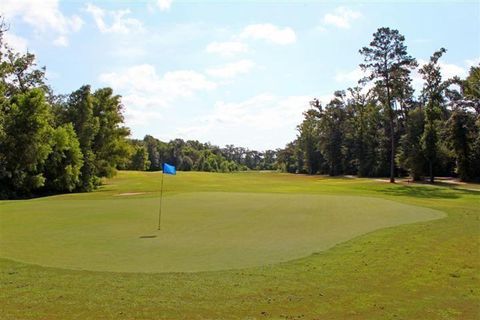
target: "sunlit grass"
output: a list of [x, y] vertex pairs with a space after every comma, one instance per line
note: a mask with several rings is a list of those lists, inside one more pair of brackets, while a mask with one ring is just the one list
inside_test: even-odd
[[[0, 300], [2, 319], [33, 319], [104, 318], [119, 319], [186, 318], [191, 319], [220, 318], [395, 319], [475, 319], [479, 317], [480, 288], [480, 193], [469, 186], [431, 186], [404, 184], [392, 185], [371, 179], [329, 178], [266, 173], [207, 174], [203, 173], [181, 173], [174, 177], [165, 177], [166, 203], [194, 192], [191, 201], [200, 201], [198, 195], [205, 191], [212, 198], [230, 193], [237, 195], [246, 192], [256, 194], [262, 202], [276, 195], [296, 198], [322, 196], [343, 197], [352, 202], [359, 196], [392, 201], [397, 205], [410, 205], [446, 212], [447, 218], [409, 224], [378, 230], [344, 242], [329, 250], [289, 261], [233, 270], [192, 273], [124, 273], [69, 270], [64, 268], [52, 268], [0, 259]], [[48, 222], [35, 220], [34, 210], [55, 216], [56, 211], [74, 215], [81, 202], [86, 209], [93, 203], [104, 203], [104, 212], [125, 211], [129, 201], [139, 207], [151, 202], [149, 209], [154, 209], [160, 185], [158, 173], [122, 172], [95, 193], [66, 195], [22, 201], [0, 202], [1, 216], [16, 210], [19, 233], [25, 241], [24, 246], [41, 246], [42, 227]], [[84, 232], [95, 232], [96, 222]], [[2, 218], [0, 228], [7, 228], [7, 221]], [[52, 251], [51, 262], [60, 259]], [[48, 206], [66, 209], [48, 211]], [[11, 241], [1, 233], [0, 241]], [[118, 196], [123, 193], [142, 193], [136, 195]], [[47, 258], [36, 263], [49, 265]], [[86, 225], [90, 219], [87, 214], [83, 218]], [[65, 247], [77, 241], [70, 238]], [[77, 249], [86, 254], [88, 247]], [[59, 224], [59, 236], [65, 230]], [[125, 259], [125, 265], [136, 263]], [[307, 202], [298, 200], [301, 205], [307, 206]], [[277, 207], [287, 207], [280, 201]], [[363, 206], [361, 197], [357, 206]], [[34, 222], [30, 227], [22, 224]], [[226, 204], [234, 200], [226, 198]], [[134, 239], [150, 241], [155, 239]]]

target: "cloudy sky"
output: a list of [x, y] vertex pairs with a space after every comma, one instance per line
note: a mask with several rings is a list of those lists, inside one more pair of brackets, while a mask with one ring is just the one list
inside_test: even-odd
[[[308, 108], [308, 101], [315, 97], [327, 102], [333, 91], [353, 86], [361, 75], [358, 65], [362, 60], [357, 50], [369, 43], [372, 34], [379, 27], [386, 26], [398, 29], [405, 35], [410, 54], [423, 63], [437, 49], [444, 47], [448, 50], [442, 61], [444, 76], [466, 76], [470, 65], [480, 62], [480, 6], [478, 2], [428, 1], [413, 2], [347, 1], [177, 1], [173, 0], [127, 1], [0, 0], [0, 12], [11, 25], [6, 41], [20, 51], [29, 50], [35, 53], [39, 64], [47, 67], [48, 81], [57, 93], [68, 93], [90, 83], [95, 88], [109, 86], [122, 95], [127, 125], [132, 129], [132, 137], [139, 138], [151, 134], [163, 140], [175, 138], [195, 139], [220, 145], [233, 144], [261, 150], [282, 147], [296, 136], [296, 126], [301, 120], [303, 111]], [[415, 86], [422, 86], [416, 75]]]

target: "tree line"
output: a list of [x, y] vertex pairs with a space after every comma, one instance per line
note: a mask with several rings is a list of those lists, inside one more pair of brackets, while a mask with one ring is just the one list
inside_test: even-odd
[[270, 150], [263, 152], [248, 149], [232, 145], [228, 145], [223, 148], [209, 143], [204, 143], [194, 140], [175, 139], [168, 142], [164, 142], [157, 139], [150, 135], [146, 135], [143, 140], [131, 140], [135, 150], [127, 169], [146, 171], [156, 171], [161, 170], [162, 163], [168, 163], [176, 166], [179, 171], [227, 172], [253, 170], [272, 170], [276, 169], [276, 151]]
[[[408, 54], [404, 36], [399, 31], [388, 28], [378, 28], [369, 45], [359, 50], [364, 60], [360, 66], [366, 76], [358, 81], [358, 86], [334, 92], [334, 98], [324, 106], [317, 98], [311, 101], [309, 110], [304, 113], [303, 121], [298, 127], [298, 137], [277, 153], [277, 165], [283, 171], [297, 173], [340, 175], [356, 175], [366, 177], [389, 176], [392, 183], [398, 175], [408, 175], [415, 181], [426, 178], [433, 183], [436, 176], [456, 176], [465, 181], [480, 181], [480, 65], [472, 66], [466, 79], [455, 78], [443, 80], [439, 61], [446, 51], [443, 47], [434, 52], [427, 63], [420, 67], [415, 59]], [[416, 96], [412, 84], [412, 73], [416, 68], [423, 81], [421, 92]]]

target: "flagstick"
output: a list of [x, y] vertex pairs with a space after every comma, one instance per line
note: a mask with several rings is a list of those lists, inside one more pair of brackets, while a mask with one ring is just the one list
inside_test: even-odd
[[160, 200], [159, 215], [158, 230], [162, 229], [161, 228], [161, 221], [162, 205], [163, 188], [163, 184], [164, 174], [162, 169], [161, 189], [160, 196]]

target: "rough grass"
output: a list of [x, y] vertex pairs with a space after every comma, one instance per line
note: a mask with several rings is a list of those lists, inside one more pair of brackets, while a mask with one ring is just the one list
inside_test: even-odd
[[[269, 193], [362, 196], [391, 200], [399, 203], [435, 209], [449, 214], [446, 218], [378, 230], [340, 244], [326, 251], [288, 262], [235, 270], [192, 273], [125, 273], [78, 271], [38, 266], [0, 259], [0, 319], [84, 319], [88, 318], [139, 319], [272, 318], [285, 319], [478, 319], [480, 298], [480, 192], [457, 187], [402, 185], [392, 185], [368, 179], [333, 179], [265, 173], [215, 174], [190, 173], [168, 178], [166, 182], [168, 198], [189, 191]], [[142, 192], [146, 194], [129, 196], [127, 201], [138, 199], [145, 201], [158, 194], [158, 174], [123, 172], [99, 191], [91, 194], [67, 195], [28, 201], [37, 203], [58, 201], [109, 200], [117, 193]], [[6, 208], [24, 203], [0, 201], [0, 211], [4, 214]]]

